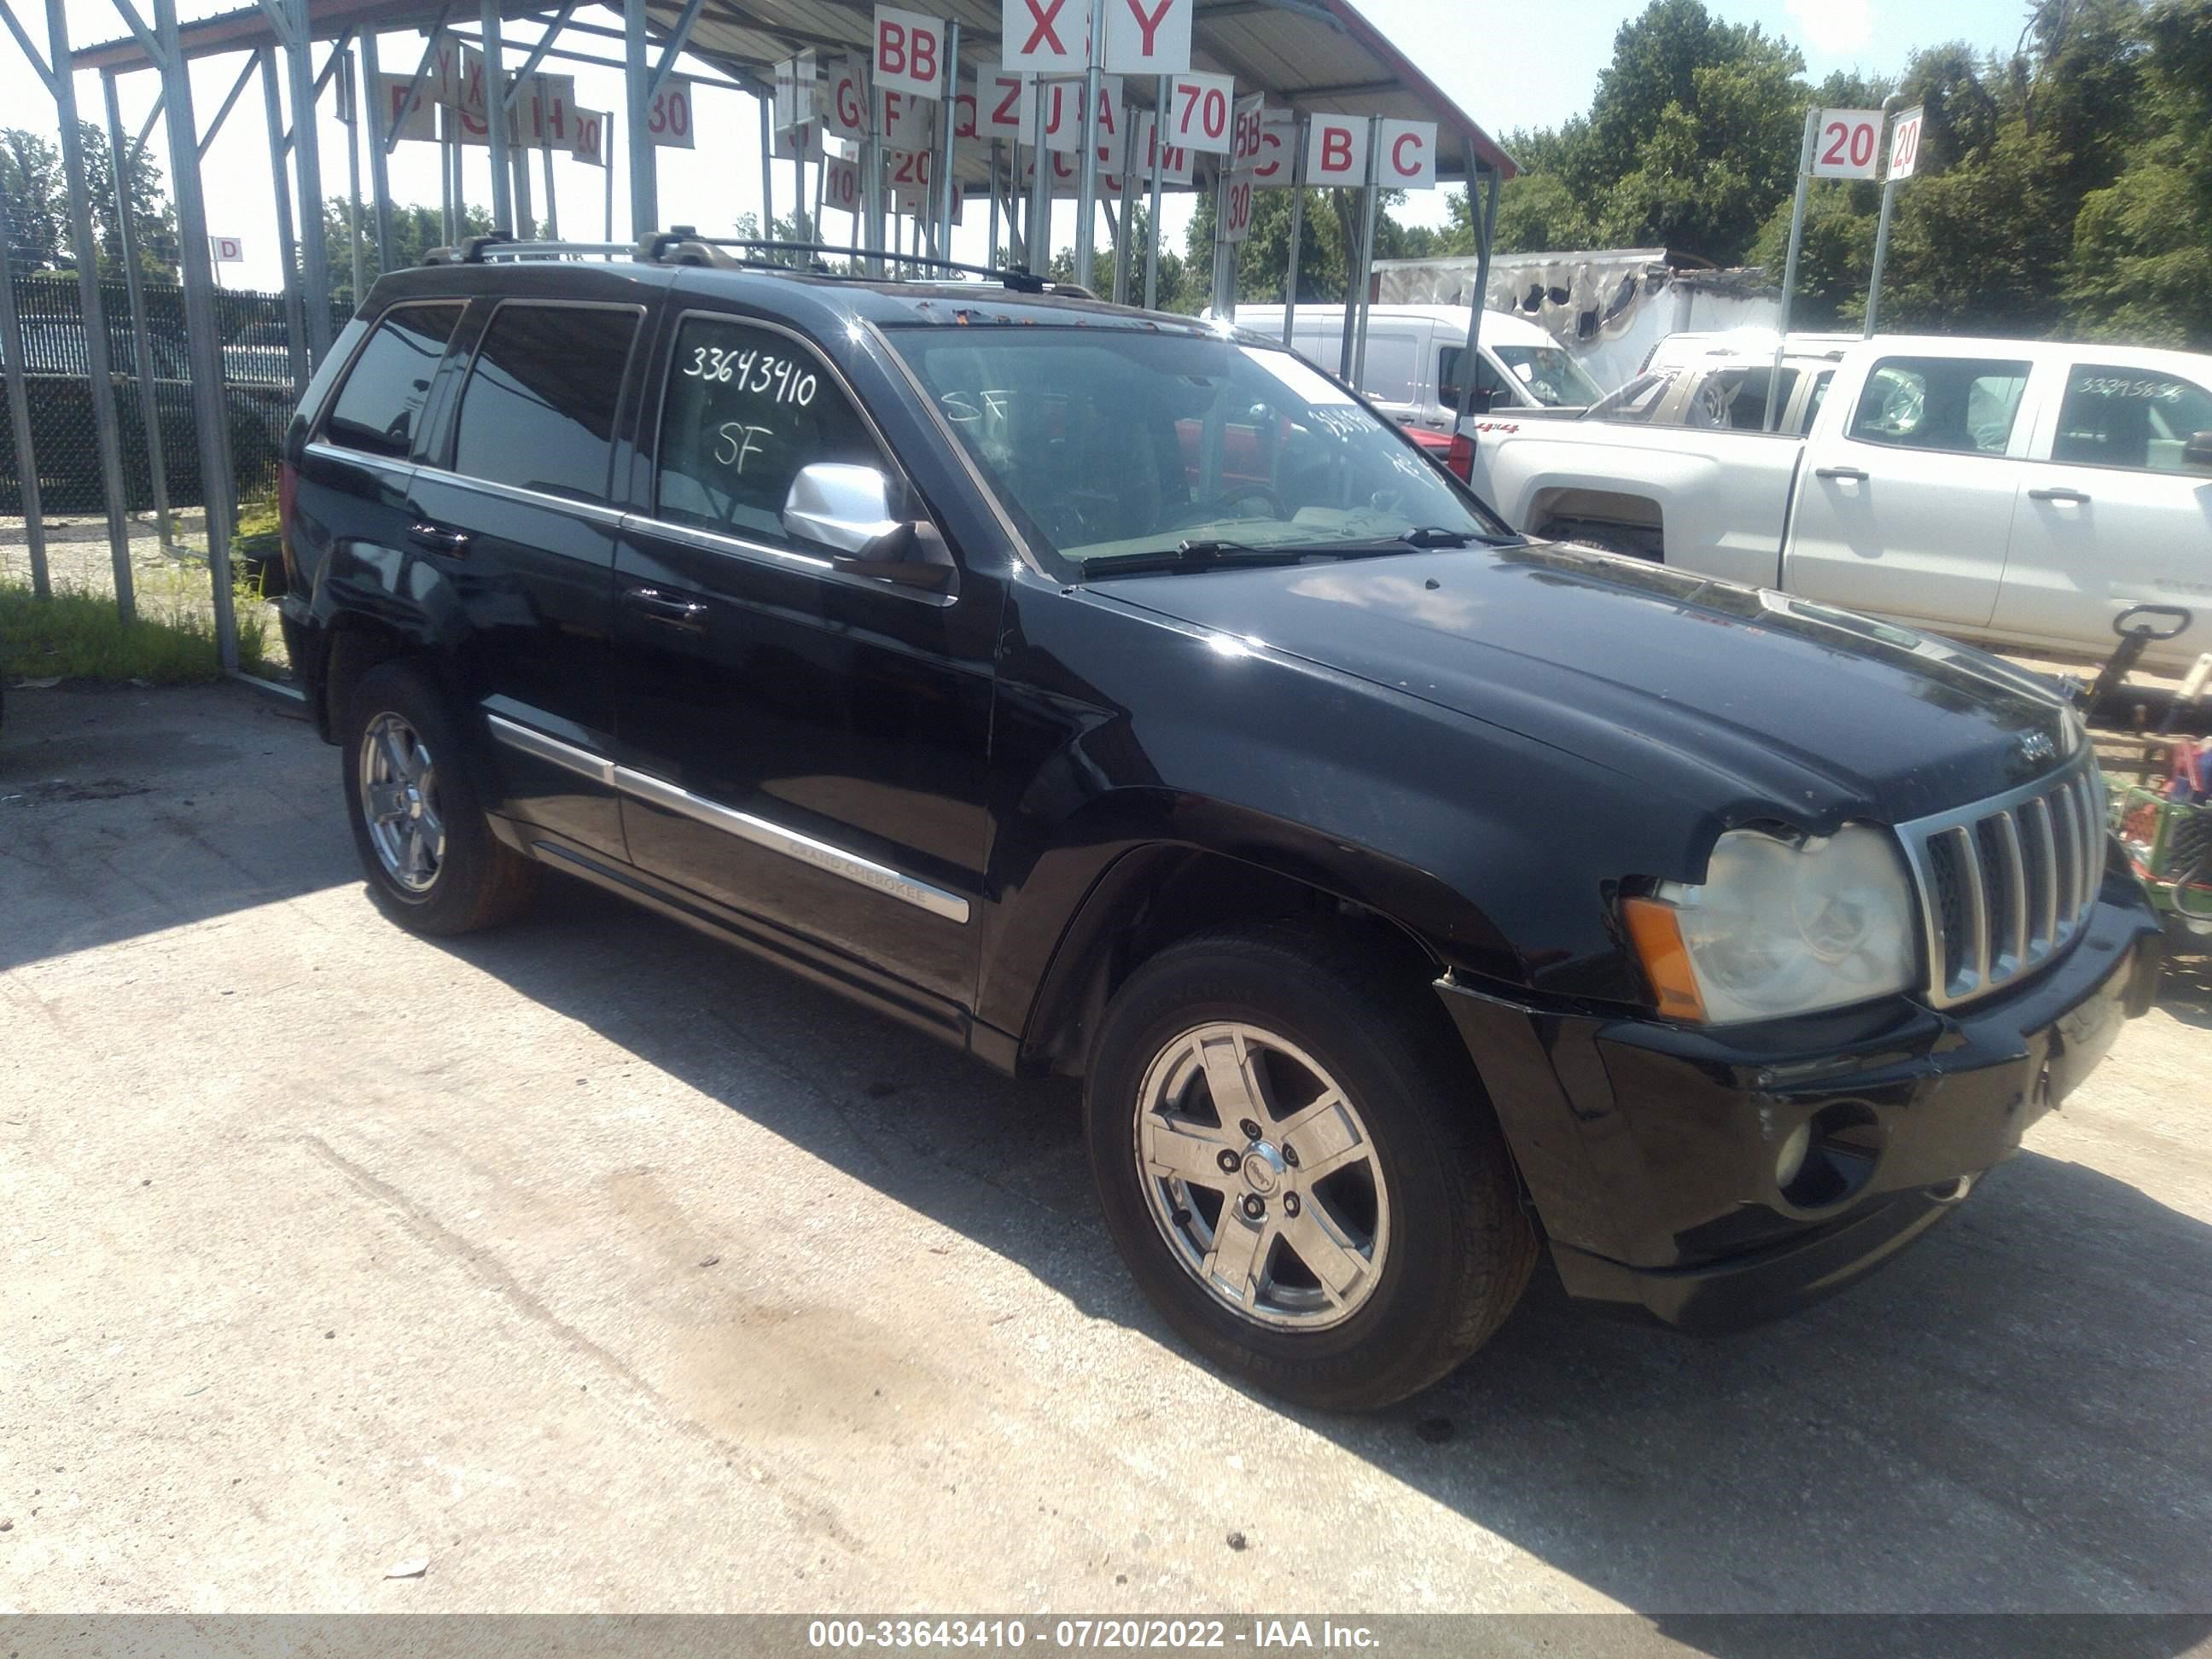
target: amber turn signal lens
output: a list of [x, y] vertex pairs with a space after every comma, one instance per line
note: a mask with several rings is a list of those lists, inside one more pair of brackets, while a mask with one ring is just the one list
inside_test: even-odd
[[1652, 898], [1632, 897], [1623, 900], [1623, 910], [1630, 936], [1657, 998], [1657, 1012], [1664, 1017], [1701, 1022], [1707, 1017], [1674, 908]]

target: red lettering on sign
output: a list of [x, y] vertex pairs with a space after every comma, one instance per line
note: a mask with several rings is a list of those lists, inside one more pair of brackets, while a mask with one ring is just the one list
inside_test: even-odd
[[936, 37], [931, 33], [915, 32], [911, 38], [910, 69], [912, 76], [917, 79], [934, 82], [938, 77]]
[[1125, 0], [1142, 34], [1142, 55], [1148, 57], [1155, 55], [1157, 33], [1164, 20], [1174, 4], [1174, 0], [1158, 0], [1158, 3], [1148, 17], [1144, 0]]
[[1347, 129], [1333, 127], [1323, 130], [1322, 171], [1326, 173], [1349, 171], [1352, 161], [1351, 150], [1352, 135]]
[[[1419, 174], [1423, 171], [1424, 163], [1419, 154], [1425, 143], [1420, 136], [1413, 132], [1400, 135], [1393, 147], [1393, 165], [1400, 173], [1408, 176]], [[1410, 144], [1416, 152], [1414, 160], [1409, 164], [1406, 158], [1406, 150]]]
[[1027, 41], [1022, 49], [1022, 55], [1027, 56], [1036, 52], [1041, 42], [1048, 42], [1050, 50], [1055, 54], [1066, 56], [1066, 49], [1057, 34], [1054, 25], [1066, 0], [1048, 0], [1047, 3], [1040, 4], [1040, 0], [1024, 0], [1030, 12], [1034, 26]]
[[901, 76], [906, 74], [905, 30], [898, 24], [885, 19], [879, 26], [876, 66], [879, 75]]
[[992, 119], [994, 125], [1018, 125], [1018, 104], [1022, 90], [1021, 82], [1001, 80], [997, 84], [1008, 89], [1006, 96], [995, 108]]

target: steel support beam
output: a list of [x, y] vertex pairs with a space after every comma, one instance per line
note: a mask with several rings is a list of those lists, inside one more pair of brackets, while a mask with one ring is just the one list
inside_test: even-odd
[[[370, 28], [363, 30], [360, 41], [368, 118], [373, 238], [379, 275], [392, 270], [393, 228], [388, 165], [388, 140], [376, 30]], [[356, 293], [356, 303], [364, 296]]]
[[945, 88], [940, 101], [940, 139], [933, 198], [933, 228], [935, 257], [951, 258], [954, 212], [956, 133], [960, 76], [961, 24], [957, 17], [947, 21], [945, 41]]
[[307, 319], [307, 341], [312, 367], [325, 356], [331, 343], [329, 260], [324, 230], [319, 128], [316, 115], [318, 85], [312, 58], [313, 42], [308, 0], [286, 0], [292, 33], [286, 48], [293, 125], [293, 170], [297, 181], [302, 302]]
[[33, 592], [40, 599], [51, 597], [37, 465], [25, 383], [24, 352], [13, 286], [13, 273], [8, 252], [12, 239], [4, 175], [0, 175], [0, 379], [3, 379], [13, 435]]
[[[1485, 310], [1498, 206], [1500, 176], [1497, 170], [1477, 160], [1475, 139], [1471, 132], [1465, 136], [1470, 214], [1478, 232], [1476, 281], [1462, 369], [1458, 421], [1464, 422], [1471, 415], [1475, 392], [1481, 326]], [[1479, 175], [1485, 182], [1484, 204], [1479, 214], [1474, 210], [1474, 183]]]
[[62, 161], [67, 184], [72, 244], [86, 342], [95, 432], [106, 501], [112, 565], [118, 612], [126, 621], [135, 616], [127, 508], [112, 362], [98, 275], [98, 254], [75, 89], [65, 0], [47, 0], [48, 40]]
[[171, 187], [178, 220], [198, 442], [206, 520], [207, 549], [219, 659], [225, 672], [236, 673], [240, 666], [236, 621], [233, 606], [230, 542], [234, 511], [234, 489], [222, 383], [222, 363], [213, 299], [214, 289], [188, 63], [181, 47], [175, 0], [153, 0], [172, 171]]
[[1172, 92], [1172, 78], [1163, 76], [1157, 80], [1152, 143], [1149, 158], [1151, 167], [1144, 307], [1148, 310], [1158, 309], [1159, 259], [1164, 184], [1163, 171]]
[[1073, 269], [1075, 284], [1093, 292], [1098, 184], [1097, 125], [1103, 89], [1103, 69], [1106, 15], [1103, 4], [1094, 2], [1089, 9], [1088, 25], [1089, 50], [1083, 86], [1085, 104], [1079, 131], [1083, 148], [1078, 171], [1077, 219]]
[[[248, 57], [241, 65], [240, 71], [199, 141], [198, 157], [204, 161], [210, 149], [258, 67], [260, 55], [256, 53]], [[143, 143], [145, 136], [142, 133], [140, 142]]]
[[408, 94], [389, 131], [386, 134], [383, 147], [387, 157], [399, 141], [399, 135], [419, 106], [428, 76], [435, 62], [440, 42], [447, 29], [454, 0], [447, 0], [438, 19], [427, 35], [424, 50], [409, 84]]
[[296, 395], [303, 393], [310, 374], [306, 300], [298, 263], [298, 251], [291, 197], [283, 161], [283, 104], [278, 82], [276, 46], [264, 46], [257, 55], [260, 59], [286, 315], [289, 363]]
[[491, 184], [491, 208], [495, 231], [509, 235], [517, 234], [505, 101], [506, 83], [499, 0], [482, 0], [480, 13], [481, 48], [484, 64], [487, 134]]
[[122, 258], [134, 346], [137, 359], [138, 401], [160, 544], [166, 552], [175, 544], [174, 526], [169, 503], [163, 447], [155, 387], [157, 368], [144, 300], [143, 283], [129, 182], [130, 162], [138, 152], [125, 148], [116, 72], [102, 73], [105, 112], [111, 151]]
[[1307, 191], [1305, 185], [1305, 154], [1310, 135], [1310, 118], [1302, 118], [1295, 123], [1294, 136], [1292, 207], [1285, 283], [1282, 340], [1285, 348], [1292, 348], [1301, 270]]
[[659, 228], [656, 160], [648, 134], [651, 74], [648, 61], [648, 14], [646, 0], [624, 0], [626, 123], [629, 143], [629, 172], [632, 236], [642, 238]]

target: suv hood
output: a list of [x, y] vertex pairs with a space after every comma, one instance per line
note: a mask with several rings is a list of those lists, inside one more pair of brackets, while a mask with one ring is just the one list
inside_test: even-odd
[[2081, 744], [2080, 725], [2050, 684], [1977, 651], [1855, 615], [1611, 555], [1542, 544], [1110, 580], [1089, 586], [1092, 594], [1243, 640], [1551, 745], [1739, 821], [1769, 816], [1818, 834], [1850, 818], [1904, 822], [2008, 790], [2050, 771]]

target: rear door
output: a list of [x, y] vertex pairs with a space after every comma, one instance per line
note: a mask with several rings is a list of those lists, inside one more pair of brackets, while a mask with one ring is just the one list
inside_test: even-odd
[[2001, 637], [2053, 649], [2105, 657], [2116, 647], [2112, 624], [2121, 612], [2143, 603], [2182, 607], [2197, 618], [2185, 635], [2152, 652], [2154, 660], [2184, 663], [2212, 648], [2212, 477], [2185, 468], [2182, 450], [2191, 434], [2212, 428], [2212, 375], [2191, 377], [2154, 358], [2081, 348], [2049, 370], [2064, 381], [2048, 404], [2021, 476], [2008, 561], [1991, 628]]
[[2033, 412], [2027, 404], [2032, 362], [2025, 357], [1944, 352], [1914, 343], [1912, 349], [1879, 357], [1869, 366], [1853, 408], [1825, 422], [1808, 444], [1785, 548], [1784, 586], [1793, 593], [1847, 609], [1900, 618], [1941, 630], [1980, 631], [1994, 612]]
[[609, 623], [614, 552], [622, 513], [611, 495], [613, 450], [629, 356], [641, 330], [641, 306], [506, 298], [489, 304], [437, 464], [421, 466], [411, 482], [409, 534], [453, 613], [447, 630], [466, 691], [490, 715], [509, 810], [529, 823], [619, 857], [624, 846], [612, 787], [562, 757], [545, 740], [599, 757], [611, 751], [615, 710], [609, 680]]

